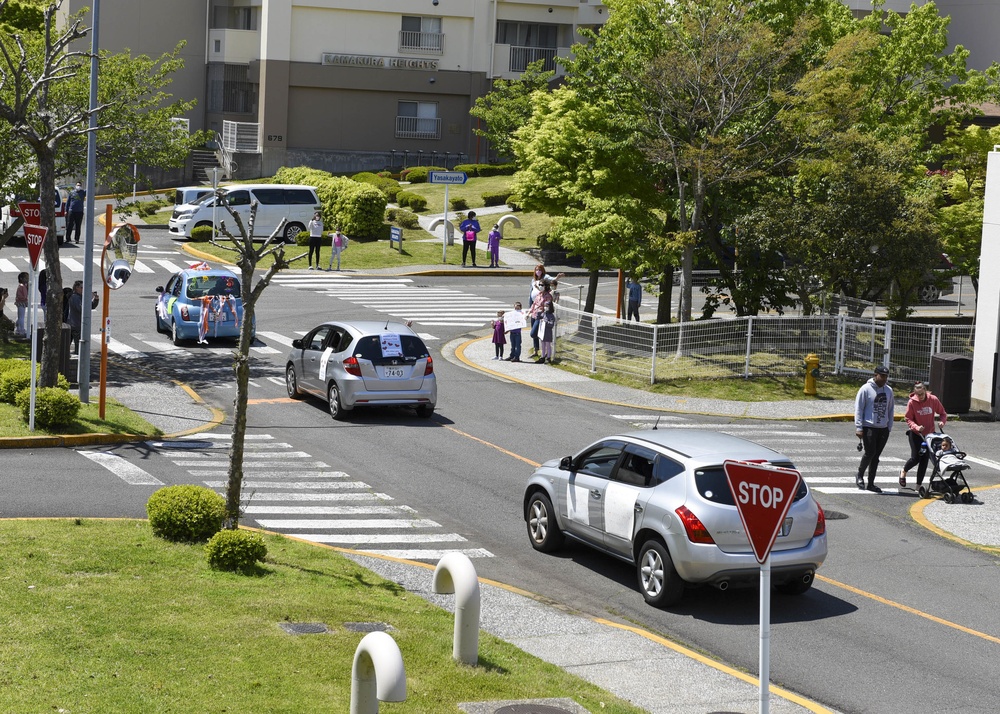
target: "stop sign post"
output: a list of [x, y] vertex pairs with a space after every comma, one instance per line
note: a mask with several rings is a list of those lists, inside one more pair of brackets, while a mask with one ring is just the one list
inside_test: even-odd
[[38, 330], [35, 321], [36, 317], [35, 288], [38, 263], [47, 234], [49, 228], [27, 223], [28, 219], [38, 220], [38, 212], [33, 213], [27, 207], [34, 205], [36, 210], [40, 210], [39, 204], [29, 204], [21, 203], [21, 213], [26, 222], [23, 227], [25, 238], [32, 270], [30, 274], [29, 299], [31, 341], [29, 415], [29, 430], [34, 431], [36, 383], [36, 371]]
[[769, 652], [770, 630], [770, 562], [769, 555], [799, 487], [801, 476], [798, 471], [766, 464], [728, 460], [723, 465], [731, 492], [749, 541], [760, 567], [759, 713], [765, 714], [769, 713]]

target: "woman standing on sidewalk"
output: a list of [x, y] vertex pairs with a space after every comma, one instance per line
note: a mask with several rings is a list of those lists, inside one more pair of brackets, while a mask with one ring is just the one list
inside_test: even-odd
[[929, 457], [927, 448], [924, 444], [927, 435], [935, 431], [935, 420], [939, 418], [942, 428], [947, 423], [947, 413], [938, 398], [929, 391], [923, 382], [919, 381], [914, 384], [914, 390], [910, 395], [905, 415], [908, 428], [906, 433], [910, 447], [911, 455], [902, 468], [899, 478], [899, 487], [906, 487], [907, 472], [914, 466], [918, 466], [917, 477], [917, 490], [922, 485]]

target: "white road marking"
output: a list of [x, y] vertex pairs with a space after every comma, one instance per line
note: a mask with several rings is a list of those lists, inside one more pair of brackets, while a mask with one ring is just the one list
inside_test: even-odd
[[[217, 440], [222, 441], [231, 440], [233, 434], [229, 433], [218, 432], [219, 433], [190, 434], [181, 436], [181, 439], [202, 441], [200, 440]], [[248, 434], [244, 436], [244, 440], [273, 440], [274, 436], [267, 434]]]
[[[266, 475], [270, 478], [322, 478], [337, 479], [348, 478], [348, 473], [333, 471], [328, 472], [318, 471], [295, 471], [288, 473], [270, 473]], [[228, 470], [189, 470], [188, 473], [195, 478], [200, 478], [223, 477], [228, 476]]]
[[157, 259], [153, 261], [171, 273], [175, 273], [180, 272], [182, 268], [169, 260], [161, 259]]
[[103, 467], [130, 485], [165, 485], [160, 480], [121, 457], [107, 452], [99, 451], [79, 451], [80, 454]]
[[302, 519], [298, 520], [256, 519], [262, 527], [270, 529], [302, 529], [307, 528], [341, 530], [388, 529], [435, 528], [441, 527], [440, 524], [428, 519], [416, 519], [349, 519], [339, 520], [335, 519], [323, 520]]
[[294, 534], [296, 538], [316, 542], [347, 545], [362, 546], [369, 544], [389, 544], [393, 543], [406, 544], [460, 542], [467, 542], [467, 539], [457, 534], [401, 534], [393, 535], [371, 534], [367, 535], [359, 534]]
[[[245, 453], [243, 457], [247, 459], [268, 460], [299, 458], [312, 458], [308, 452], [300, 451], [263, 452], [257, 453], [251, 451], [250, 453]], [[201, 453], [197, 451], [184, 451], [178, 454], [176, 458], [181, 458], [197, 460], [201, 459], [216, 458], [221, 455], [218, 453]]]
[[[359, 481], [337, 482], [294, 482], [260, 481], [246, 479], [241, 486], [245, 489], [256, 489], [283, 488], [297, 490], [333, 490], [362, 489], [371, 488], [368, 484]], [[211, 488], [226, 488], [226, 481], [204, 481], [205, 485]]]
[[251, 494], [243, 493], [243, 500], [248, 502], [252, 500], [255, 502], [286, 501], [337, 501], [394, 500], [390, 495], [382, 493], [285, 493]]
[[404, 505], [397, 505], [389, 506], [384, 506], [249, 506], [244, 509], [244, 514], [251, 515], [259, 514], [266, 515], [390, 515], [396, 513], [416, 513], [415, 509]]
[[[306, 468], [318, 469], [330, 468], [328, 464], [319, 461], [315, 462], [277, 462], [243, 463], [243, 470], [249, 469]], [[179, 459], [172, 459], [177, 466], [184, 467], [229, 467], [229, 461], [186, 461]]]
[[[292, 343], [292, 338], [288, 338], [278, 333], [258, 331], [257, 336], [280, 344], [290, 348]], [[282, 386], [284, 383], [282, 380], [281, 382]]]
[[970, 462], [1000, 471], [1000, 463], [979, 457], [966, 456], [964, 460]]
[[[459, 552], [470, 558], [490, 558], [495, 556], [489, 551], [481, 548], [475, 549], [456, 549], [452, 550], [446, 549], [411, 550], [391, 549], [358, 549], [358, 553], [368, 553], [407, 560], [439, 560], [449, 553]], [[317, 542], [325, 542], [318, 539], [305, 539]]]

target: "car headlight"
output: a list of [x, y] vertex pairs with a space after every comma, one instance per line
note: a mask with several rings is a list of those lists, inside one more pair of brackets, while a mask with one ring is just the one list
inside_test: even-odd
[[185, 213], [181, 213], [181, 214], [177, 216], [177, 220], [189, 220], [193, 217], [193, 212], [189, 212]]

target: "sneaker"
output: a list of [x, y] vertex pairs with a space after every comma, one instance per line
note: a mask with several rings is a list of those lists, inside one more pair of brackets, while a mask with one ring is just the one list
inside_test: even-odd
[[310, 265], [308, 268], [308, 270], [315, 270], [316, 268], [314, 266]]
[[501, 359], [499, 357], [495, 356], [491, 359], [494, 361], [499, 360], [497, 359]]
[[865, 490], [865, 483], [863, 477], [860, 475], [856, 475], [856, 484], [859, 490]]
[[869, 484], [866, 488], [865, 490], [878, 494], [882, 494], [882, 489], [877, 486], [873, 484]]

